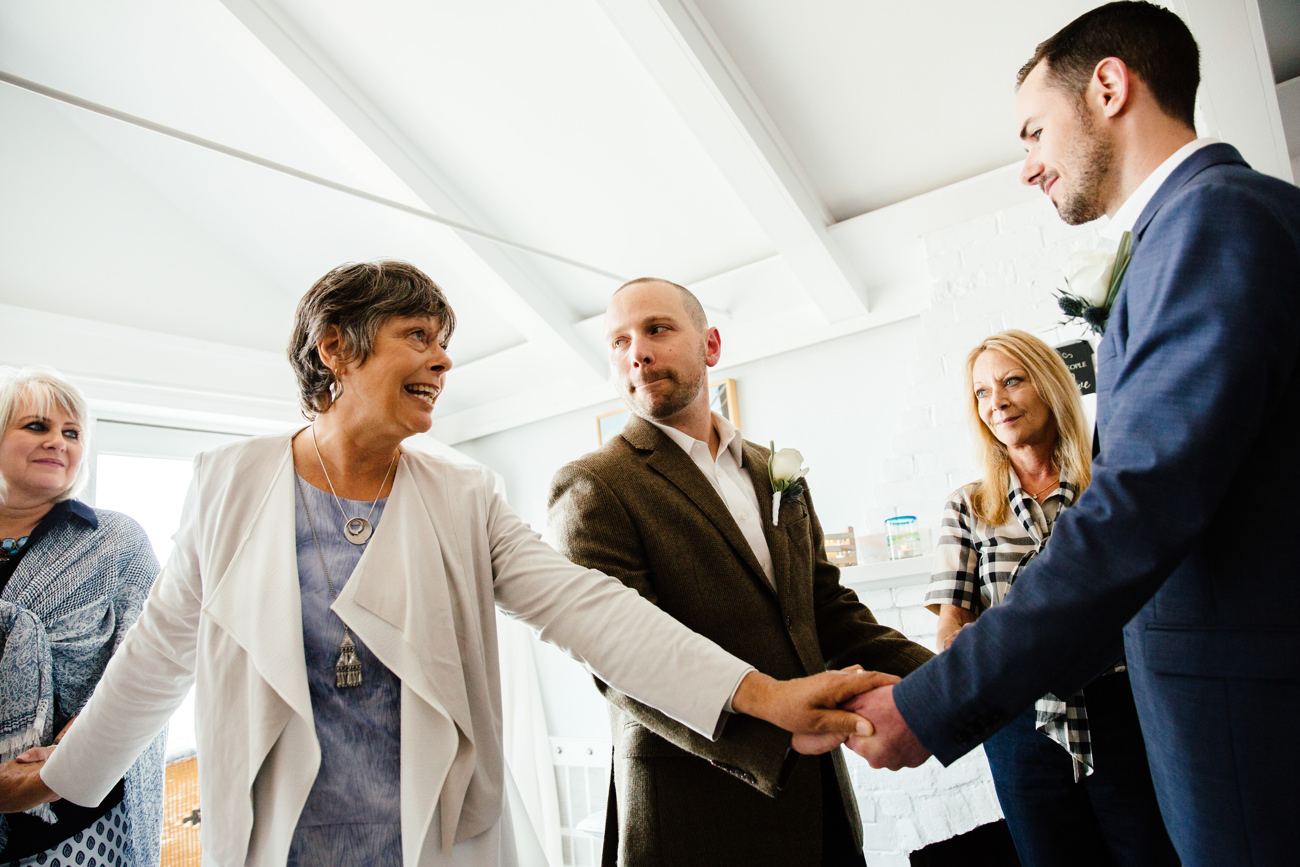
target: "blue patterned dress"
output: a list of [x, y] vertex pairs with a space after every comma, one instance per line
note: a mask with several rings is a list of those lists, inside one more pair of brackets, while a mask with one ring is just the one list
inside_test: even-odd
[[[321, 747], [321, 765], [295, 830], [288, 860], [289, 867], [316, 865], [365, 865], [401, 867], [402, 861], [400, 814], [400, 680], [352, 634], [364, 676], [360, 687], [337, 688], [335, 667], [344, 630], [341, 619], [329, 609], [333, 601], [320, 561], [323, 554], [335, 591], [341, 592], [367, 547], [349, 543], [342, 533], [342, 518], [330, 492], [317, 489], [299, 478], [296, 502], [296, 543], [307, 673], [316, 733]], [[368, 514], [370, 502], [341, 500], [349, 517]], [[370, 519], [376, 528], [387, 500], [379, 500]], [[319, 555], [303, 505], [305, 497], [320, 546]]]

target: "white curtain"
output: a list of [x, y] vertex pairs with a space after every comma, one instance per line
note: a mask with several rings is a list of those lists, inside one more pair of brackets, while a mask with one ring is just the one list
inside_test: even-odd
[[563, 867], [557, 788], [533, 650], [534, 638], [530, 628], [498, 613], [498, 640], [501, 663], [504, 750], [508, 773], [512, 776], [525, 811], [547, 860], [552, 867]]

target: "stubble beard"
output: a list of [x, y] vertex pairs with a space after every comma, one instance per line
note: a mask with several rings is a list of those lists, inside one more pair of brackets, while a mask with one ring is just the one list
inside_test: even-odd
[[1104, 190], [1111, 179], [1110, 175], [1114, 160], [1114, 142], [1100, 134], [1092, 118], [1085, 111], [1080, 114], [1082, 127], [1078, 144], [1072, 148], [1064, 162], [1074, 170], [1075, 187], [1057, 206], [1058, 214], [1067, 225], [1079, 225], [1097, 220], [1105, 213]]
[[629, 383], [627, 389], [625, 400], [629, 407], [635, 415], [648, 420], [661, 422], [672, 417], [690, 405], [696, 398], [704, 384], [706, 370], [702, 364], [701, 369], [688, 374], [675, 370], [665, 371], [663, 378], [673, 382], [673, 388], [657, 396], [645, 395]]

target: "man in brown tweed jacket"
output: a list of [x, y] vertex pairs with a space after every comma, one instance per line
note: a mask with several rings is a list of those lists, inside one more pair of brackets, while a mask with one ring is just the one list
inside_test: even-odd
[[[822, 534], [808, 491], [781, 500], [777, 524], [773, 526], [767, 449], [741, 439], [732, 425], [708, 410], [707, 369], [718, 363], [722, 339], [691, 292], [666, 280], [642, 279], [620, 286], [606, 312], [607, 341], [614, 378], [634, 415], [620, 435], [555, 474], [550, 495], [549, 532], [558, 548], [577, 563], [617, 576], [667, 612], [772, 677], [787, 679], [854, 664], [901, 677], [931, 657], [931, 652], [878, 623], [825, 558]], [[610, 706], [615, 755], [604, 839], [604, 865], [862, 865], [861, 826], [839, 744], [802, 741], [767, 723], [747, 716], [732, 716], [716, 741], [705, 739], [647, 707], [598, 683]]]

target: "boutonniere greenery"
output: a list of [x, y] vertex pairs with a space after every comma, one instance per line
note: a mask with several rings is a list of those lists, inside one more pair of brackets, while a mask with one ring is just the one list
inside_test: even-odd
[[803, 457], [799, 451], [791, 448], [784, 448], [777, 452], [773, 441], [771, 445], [768, 463], [769, 478], [773, 489], [772, 510], [772, 524], [777, 527], [780, 503], [783, 496], [791, 498], [798, 497], [804, 490], [803, 480], [810, 469], [803, 466]]
[[1132, 233], [1125, 230], [1115, 253], [1102, 250], [1079, 251], [1070, 256], [1066, 278], [1067, 289], [1058, 293], [1057, 299], [1059, 307], [1066, 317], [1066, 322], [1081, 321], [1097, 334], [1103, 334], [1107, 320], [1116, 298], [1119, 287], [1132, 255]]

